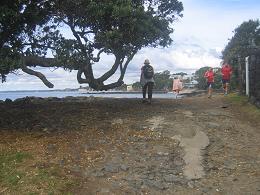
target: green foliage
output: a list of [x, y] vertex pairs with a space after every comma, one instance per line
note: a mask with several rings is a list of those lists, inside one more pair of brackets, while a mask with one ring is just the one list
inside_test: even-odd
[[172, 82], [173, 82], [171, 78], [170, 80], [171, 73], [170, 75], [170, 71], [166, 70], [165, 71], [157, 73], [154, 74], [154, 76], [155, 84], [154, 89], [159, 90], [169, 89], [172, 88]]
[[172, 75], [179, 75], [183, 77], [184, 76], [188, 74], [184, 72], [178, 72], [180, 73], [176, 73]]
[[238, 85], [239, 74], [238, 67], [238, 62], [239, 58], [243, 59], [250, 54], [254, 48], [260, 47], [260, 24], [259, 20], [251, 20], [244, 22], [234, 30], [234, 35], [229, 41], [222, 53], [223, 54], [223, 58], [231, 64], [233, 69], [233, 73], [231, 81], [231, 84], [232, 88], [236, 88]]
[[[21, 194], [71, 194], [67, 191], [79, 185], [77, 180], [73, 180], [69, 177], [64, 174], [61, 168], [55, 165], [49, 166], [42, 168], [38, 168], [27, 162], [39, 163], [32, 157], [31, 154], [24, 152], [14, 152], [0, 152], [0, 183], [2, 188], [7, 188], [7, 191], [4, 191], [8, 194], [17, 194], [18, 191], [20, 195]], [[31, 191], [34, 190], [34, 192]]]
[[[154, 78], [155, 82], [154, 89], [157, 90], [164, 90], [168, 89], [168, 90], [172, 89], [173, 79], [169, 77], [171, 76], [170, 71], [166, 70], [162, 72], [158, 72], [154, 74]], [[134, 90], [138, 90], [142, 89], [141, 83], [139, 82], [134, 82], [132, 86]]]
[[200, 89], [206, 89], [207, 85], [207, 82], [205, 78], [204, 77], [205, 72], [211, 67], [203, 67], [201, 68], [195, 72], [195, 76], [197, 83], [198, 81], [197, 87]]
[[249, 100], [247, 96], [240, 95], [233, 93], [228, 96], [228, 100], [233, 104], [240, 110], [244, 113], [248, 115], [249, 115], [250, 118], [259, 121], [260, 115], [260, 109], [254, 105], [249, 102]]
[[19, 152], [15, 152], [17, 153], [8, 153], [0, 154], [0, 182], [6, 185], [11, 187], [15, 187], [18, 183], [20, 179], [24, 176], [24, 173], [16, 169], [18, 165], [28, 158], [31, 158], [31, 155], [27, 153]]
[[[51, 0], [47, 1], [43, 0], [28, 1], [12, 0], [14, 1], [2, 0], [0, 7], [0, 48], [7, 47], [8, 55], [2, 48], [0, 51], [0, 74], [3, 81], [6, 75], [18, 69], [23, 65], [23, 59], [28, 56], [41, 57], [45, 57], [48, 51], [54, 55], [55, 59], [55, 64], [48, 64], [52, 67], [61, 67], [67, 70], [79, 70], [83, 72], [86, 78], [82, 82], [89, 83], [92, 88], [98, 88], [104, 84], [102, 83], [115, 73], [118, 67], [120, 67], [121, 75], [118, 84], [121, 84], [125, 71], [126, 67], [137, 51], [144, 47], [164, 47], [169, 46], [172, 42], [170, 35], [173, 31], [172, 22], [182, 16], [183, 4], [177, 0], [108, 0], [104, 1], [94, 0], [79, 0], [75, 1], [67, 0]], [[101, 78], [95, 79], [92, 68], [94, 63], [99, 61], [100, 57], [97, 53], [113, 54], [116, 58], [115, 63], [108, 72], [104, 74]], [[67, 38], [59, 31], [64, 29], [63, 26], [71, 30], [73, 37]], [[31, 66], [42, 65], [35, 62], [26, 63], [26, 66]], [[43, 63], [44, 67], [48, 67], [47, 63]], [[125, 67], [121, 65], [125, 61]]]
[[115, 90], [124, 91], [128, 90], [127, 89], [127, 85], [126, 84], [122, 84], [121, 86], [115, 88]]
[[238, 57], [245, 57], [250, 53], [250, 49], [255, 46], [260, 46], [260, 24], [259, 20], [250, 20], [246, 22], [244, 22], [234, 30], [234, 35], [229, 41], [227, 45], [222, 53], [223, 54], [223, 58], [227, 60], [231, 60]]
[[141, 83], [140, 82], [136, 82], [132, 84], [132, 86], [134, 90], [138, 90], [142, 89]]

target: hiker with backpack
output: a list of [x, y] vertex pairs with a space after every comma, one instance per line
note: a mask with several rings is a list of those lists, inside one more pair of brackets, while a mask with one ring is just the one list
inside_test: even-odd
[[[151, 104], [152, 100], [152, 92], [154, 84], [154, 70], [150, 63], [148, 59], [147, 58], [144, 62], [144, 64], [141, 69], [141, 73], [140, 82], [142, 86], [143, 98], [142, 102], [145, 103]], [[146, 98], [146, 92], [148, 88], [148, 101]]]

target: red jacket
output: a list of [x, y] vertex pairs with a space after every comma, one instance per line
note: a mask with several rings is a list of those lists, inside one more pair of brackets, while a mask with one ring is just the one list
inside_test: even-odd
[[221, 70], [222, 75], [222, 79], [226, 80], [230, 80], [230, 79], [232, 72], [232, 68], [228, 65], [224, 65]]
[[205, 72], [204, 77], [207, 78], [207, 82], [214, 82], [214, 72], [213, 71], [209, 71], [209, 70]]

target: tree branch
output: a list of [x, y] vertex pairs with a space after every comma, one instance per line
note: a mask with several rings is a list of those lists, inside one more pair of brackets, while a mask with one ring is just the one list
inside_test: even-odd
[[46, 78], [42, 73], [35, 71], [31, 69], [30, 69], [24, 65], [23, 67], [22, 65], [22, 71], [28, 74], [36, 76], [42, 80], [42, 81], [47, 87], [52, 88], [54, 87], [54, 85], [46, 79]]
[[93, 60], [95, 62], [99, 62], [101, 53], [102, 53], [106, 50], [104, 49], [102, 49], [98, 52], [97, 57], [93, 57], [92, 61]]
[[123, 60], [124, 59], [116, 56], [115, 62], [114, 63], [111, 69], [104, 74], [100, 77], [97, 79], [100, 80], [102, 82], [106, 80], [114, 74], [118, 68], [118, 67]]
[[124, 80], [118, 80], [117, 82], [111, 83], [107, 85], [103, 85], [98, 89], [101, 90], [106, 90], [115, 88], [120, 86], [125, 83], [122, 81]]
[[138, 50], [136, 50], [138, 49], [134, 50], [132, 54], [128, 57], [125, 63], [123, 68], [121, 67], [120, 66], [121, 73], [121, 77], [120, 75], [119, 81], [121, 78], [121, 81], [124, 77], [127, 67], [129, 63], [133, 58], [135, 54], [136, 54]]
[[24, 66], [31, 66], [36, 67], [34, 66], [49, 67], [57, 67], [59, 66], [55, 65], [55, 58], [49, 58], [34, 56], [24, 56], [23, 59]]
[[[81, 69], [79, 69], [77, 73], [77, 79], [79, 84], [88, 83], [90, 82], [90, 79], [89, 78], [85, 76], [87, 78], [85, 79], [84, 79], [81, 77], [83, 72], [85, 72]], [[86, 73], [83, 74], [86, 75]]]

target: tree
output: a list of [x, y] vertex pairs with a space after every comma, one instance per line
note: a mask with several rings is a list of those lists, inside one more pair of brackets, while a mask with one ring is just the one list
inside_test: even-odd
[[172, 79], [170, 79], [171, 73], [170, 75], [170, 71], [166, 70], [165, 71], [157, 73], [154, 74], [155, 85], [154, 88], [158, 90], [163, 90], [167, 89], [172, 88]]
[[203, 67], [201, 68], [195, 72], [195, 78], [198, 83], [197, 86], [199, 89], [206, 89], [207, 85], [206, 79], [204, 77], [205, 72], [211, 67]]
[[136, 82], [132, 84], [132, 86], [134, 90], [138, 90], [142, 89], [141, 83], [140, 82]]
[[235, 58], [248, 56], [254, 46], [260, 46], [260, 24], [259, 20], [250, 20], [246, 22], [244, 22], [234, 30], [234, 35], [229, 41], [222, 53], [225, 60], [231, 60]]
[[173, 77], [175, 75], [179, 75], [183, 77], [184, 76], [188, 74], [184, 72], [180, 72], [178, 73], [173, 74]]
[[[78, 70], [77, 79], [80, 84], [84, 83], [88, 83], [91, 88], [98, 90], [105, 90], [117, 87], [123, 84], [123, 80], [128, 64], [139, 50], [144, 47], [166, 47], [170, 45], [172, 41], [170, 35], [173, 31], [172, 24], [177, 18], [182, 16], [183, 4], [177, 0], [108, 0], [104, 1], [94, 0], [79, 0], [75, 1], [69, 0], [37, 0], [33, 1], [25, 0], [3, 0], [0, 6], [0, 74], [3, 82], [7, 75], [21, 68], [24, 72], [39, 77], [47, 87], [54, 87], [42, 73], [32, 70], [32, 66], [64, 68], [66, 70]], [[109, 70], [98, 78], [94, 77], [93, 69], [94, 63], [99, 62], [102, 54], [114, 55], [114, 62]], [[108, 84], [104, 84], [118, 69], [120, 72], [120, 76], [116, 82]], [[67, 38], [60, 32], [64, 27], [69, 28], [74, 37]], [[52, 53], [53, 58], [48, 58], [46, 53]]]
[[229, 41], [222, 53], [223, 55], [223, 59], [227, 61], [231, 64], [233, 68], [233, 72], [231, 82], [231, 84], [233, 88], [237, 87], [238, 83], [239, 83], [238, 78], [239, 80], [238, 62], [239, 58], [243, 59], [256, 49], [256, 48], [260, 46], [260, 24], [259, 20], [251, 20], [244, 22], [234, 30], [234, 35]]

